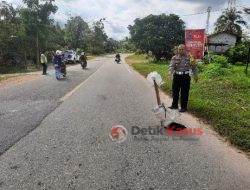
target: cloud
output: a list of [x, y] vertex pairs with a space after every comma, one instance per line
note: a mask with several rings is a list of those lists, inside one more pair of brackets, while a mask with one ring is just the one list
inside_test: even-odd
[[207, 8], [209, 6], [219, 8], [217, 7], [221, 7], [225, 5], [228, 1], [229, 0], [179, 0], [183, 2], [188, 2], [194, 4], [198, 4], [201, 6], [199, 7]]
[[[137, 18], [142, 18], [150, 14], [159, 14], [164, 13], [168, 14], [173, 13], [181, 16], [181, 18], [185, 21], [187, 28], [205, 28], [206, 24], [207, 15], [205, 14], [190, 15], [190, 14], [201, 13], [206, 13], [207, 7], [211, 5], [212, 9], [210, 23], [210, 31], [212, 31], [214, 27], [214, 23], [223, 11], [214, 12], [214, 11], [223, 9], [227, 7], [227, 0], [155, 0], [55, 0], [56, 4], [59, 8], [57, 13], [52, 17], [57, 21], [61, 23], [66, 23], [67, 19], [71, 16], [80, 16], [87, 22], [91, 23], [100, 19], [101, 18], [106, 18], [105, 25], [105, 29], [108, 35], [113, 38], [117, 39], [121, 39], [130, 34], [127, 28], [128, 25], [133, 24], [133, 21]], [[237, 0], [238, 4], [250, 6], [249, 0]], [[20, 0], [8, 0], [8, 2], [19, 3], [22, 1]]]

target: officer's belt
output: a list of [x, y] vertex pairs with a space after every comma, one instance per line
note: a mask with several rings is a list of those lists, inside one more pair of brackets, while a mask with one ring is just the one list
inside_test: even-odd
[[179, 71], [175, 71], [175, 74], [180, 75], [186, 74], [190, 74], [192, 72], [188, 71], [181, 72]]

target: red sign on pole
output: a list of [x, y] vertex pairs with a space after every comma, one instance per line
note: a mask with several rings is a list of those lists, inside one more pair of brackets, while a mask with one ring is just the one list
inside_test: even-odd
[[186, 30], [185, 33], [185, 42], [187, 51], [192, 55], [194, 59], [199, 60], [203, 60], [204, 56], [205, 44], [205, 29], [196, 29], [198, 30], [193, 29], [191, 30]]

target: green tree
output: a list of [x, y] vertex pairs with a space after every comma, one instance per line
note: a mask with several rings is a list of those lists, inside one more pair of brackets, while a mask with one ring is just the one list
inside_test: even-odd
[[163, 57], [170, 57], [172, 53], [172, 49], [177, 45], [184, 42], [184, 31], [185, 25], [183, 21], [176, 15], [172, 14], [168, 15], [162, 14], [160, 15], [150, 15], [142, 19], [136, 19], [133, 26], [130, 25], [128, 28], [130, 32], [131, 38], [137, 48], [147, 52], [150, 50], [153, 54], [158, 61]]
[[88, 24], [79, 16], [75, 16], [77, 17], [73, 17], [68, 20], [64, 30], [65, 32], [65, 41], [69, 47], [70, 48], [72, 48], [76, 50], [77, 48], [86, 49], [87, 49], [88, 43], [88, 36], [90, 32], [90, 30]]
[[130, 40], [127, 36], [126, 38], [120, 41], [119, 42], [119, 49], [123, 51], [135, 51], [136, 49], [134, 44], [131, 39]]
[[26, 36], [28, 36], [30, 42], [29, 47], [36, 47], [35, 51], [30, 50], [33, 55], [35, 54], [37, 64], [39, 63], [39, 59], [40, 49], [45, 49], [46, 44], [47, 40], [47, 36], [49, 32], [50, 27], [53, 23], [53, 19], [50, 19], [50, 15], [56, 12], [57, 10], [57, 6], [53, 5], [55, 0], [45, 0], [41, 1], [37, 0], [23, 0], [23, 1], [27, 6], [27, 8], [22, 8], [20, 11], [21, 18], [23, 22], [25, 29]]
[[108, 38], [106, 43], [105, 44], [105, 52], [108, 53], [112, 53], [116, 51], [118, 49], [119, 45], [118, 41], [115, 40], [111, 38]]
[[103, 21], [106, 19], [101, 19], [98, 21], [93, 23], [93, 27], [91, 28], [91, 32], [89, 36], [90, 53], [91, 52], [93, 54], [100, 54], [105, 53], [105, 47], [107, 43], [108, 36], [106, 34], [104, 30], [104, 25]]
[[242, 35], [242, 26], [247, 24], [243, 19], [241, 15], [242, 12], [241, 11], [237, 11], [236, 8], [231, 8], [233, 9], [228, 9], [225, 11], [223, 13], [217, 20], [215, 26], [216, 26], [215, 31], [216, 33], [221, 32], [226, 32], [237, 35], [241, 37]]
[[58, 23], [56, 24], [50, 25], [48, 29], [48, 33], [47, 38], [45, 45], [45, 50], [50, 51], [54, 51], [60, 49], [66, 45], [66, 43], [64, 39], [64, 31], [60, 26]]
[[0, 64], [2, 65], [7, 63], [7, 65], [11, 66], [16, 65], [22, 62], [24, 62], [23, 49], [20, 44], [24, 43], [23, 26], [21, 21], [19, 17], [18, 16], [18, 10], [15, 9], [9, 4], [4, 1], [1, 2], [0, 3], [0, 56], [1, 60]]
[[233, 64], [237, 63], [235, 62], [240, 62], [244, 63], [247, 62], [249, 46], [247, 41], [243, 41], [245, 42], [242, 42], [238, 44], [234, 47], [229, 49], [226, 53], [227, 57], [228, 57], [230, 62]]

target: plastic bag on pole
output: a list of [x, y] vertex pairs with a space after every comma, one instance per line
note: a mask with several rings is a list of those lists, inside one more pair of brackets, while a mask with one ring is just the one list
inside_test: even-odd
[[163, 82], [161, 75], [159, 74], [155, 71], [153, 72], [152, 72], [147, 76], [147, 80], [153, 85], [154, 85], [154, 79], [159, 87], [160, 86], [164, 83]]

